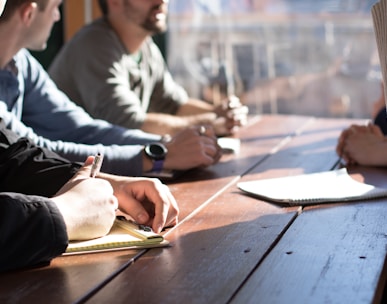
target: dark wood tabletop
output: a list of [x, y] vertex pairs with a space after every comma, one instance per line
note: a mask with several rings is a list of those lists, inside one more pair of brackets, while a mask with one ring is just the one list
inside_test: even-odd
[[[339, 159], [334, 150], [341, 130], [360, 120], [318, 118], [302, 116], [263, 115], [251, 119], [249, 125], [241, 129], [235, 136], [241, 140], [240, 152], [225, 154], [217, 165], [207, 168], [187, 171], [177, 179], [167, 182], [180, 206], [179, 225], [165, 231], [164, 236], [173, 244], [170, 248], [143, 250], [129, 250], [61, 257], [55, 258], [49, 266], [0, 274], [0, 303], [113, 303], [381, 303], [386, 279], [385, 261], [387, 249], [387, 199], [318, 205], [306, 208], [278, 206], [243, 194], [235, 185], [240, 181], [244, 181], [325, 171], [337, 168]], [[387, 170], [381, 168], [349, 167], [348, 171], [355, 179], [387, 188]]]

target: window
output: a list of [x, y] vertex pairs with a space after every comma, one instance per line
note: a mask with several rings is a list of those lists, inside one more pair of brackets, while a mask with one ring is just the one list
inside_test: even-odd
[[170, 0], [169, 9], [169, 29], [167, 39], [167, 58], [170, 69], [176, 80], [184, 86], [192, 96], [204, 98], [211, 102], [218, 102], [223, 94], [236, 93], [247, 104], [253, 113], [270, 113], [301, 114], [328, 117], [343, 117], [366, 118], [371, 117], [374, 102], [381, 96], [381, 77], [370, 9], [377, 0], [211, 0]]

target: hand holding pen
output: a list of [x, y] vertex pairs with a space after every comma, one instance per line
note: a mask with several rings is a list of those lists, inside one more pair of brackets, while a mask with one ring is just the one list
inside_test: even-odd
[[113, 194], [115, 193], [111, 182], [102, 178], [89, 178], [97, 176], [102, 163], [101, 160], [101, 155], [97, 155], [93, 161], [91, 156], [87, 158], [83, 166], [77, 172], [51, 199], [55, 203], [63, 217], [66, 227], [67, 233], [69, 240], [82, 240], [95, 238], [105, 235], [110, 229], [114, 221], [116, 214], [116, 210], [118, 207], [118, 198]]

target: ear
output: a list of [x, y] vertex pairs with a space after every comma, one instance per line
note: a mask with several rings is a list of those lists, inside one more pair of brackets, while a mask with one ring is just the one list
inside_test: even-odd
[[38, 10], [38, 7], [36, 2], [28, 2], [21, 6], [21, 7], [19, 11], [19, 14], [24, 24], [29, 26], [35, 18], [37, 14]]

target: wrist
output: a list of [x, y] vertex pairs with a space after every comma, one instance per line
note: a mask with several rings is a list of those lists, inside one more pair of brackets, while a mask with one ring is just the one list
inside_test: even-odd
[[144, 149], [144, 154], [148, 160], [147, 164], [148, 163], [147, 167], [149, 168], [149, 160], [151, 163], [151, 167], [150, 171], [153, 172], [159, 172], [163, 170], [164, 166], [164, 161], [168, 151], [164, 144], [160, 142], [156, 142], [156, 143], [147, 144]]

